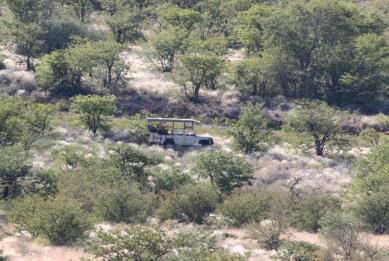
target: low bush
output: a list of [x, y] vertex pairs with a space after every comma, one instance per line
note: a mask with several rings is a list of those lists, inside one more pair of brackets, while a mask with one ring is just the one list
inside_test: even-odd
[[71, 244], [82, 238], [85, 234], [86, 231], [90, 229], [92, 224], [90, 219], [86, 213], [82, 210], [77, 202], [67, 199], [58, 198], [45, 201], [39, 197], [30, 197], [17, 201], [12, 210], [10, 216], [12, 221], [19, 225], [20, 227], [29, 231], [34, 235], [41, 235], [46, 237], [53, 245], [66, 245]]
[[183, 187], [177, 191], [168, 193], [166, 199], [162, 202], [160, 207], [158, 211], [158, 214], [162, 220], [172, 219], [176, 219], [183, 222], [195, 222], [200, 224], [203, 223], [205, 217], [216, 209], [218, 203], [219, 197], [219, 193], [213, 188], [209, 186], [199, 184], [197, 185], [192, 185]]
[[181, 187], [193, 182], [192, 177], [187, 173], [183, 172], [183, 170], [177, 167], [174, 166], [166, 170], [158, 172], [153, 175], [154, 189], [155, 192], [158, 193], [169, 191], [173, 191], [178, 189]]
[[317, 260], [318, 256], [316, 253], [319, 249], [319, 247], [315, 245], [309, 243], [303, 242], [285, 242], [280, 248], [277, 253], [276, 258], [277, 260], [284, 261], [288, 261], [292, 260], [299, 261], [312, 261]]
[[130, 184], [127, 182], [120, 182], [122, 183], [113, 184], [107, 189], [106, 189], [101, 193], [97, 203], [97, 211], [101, 217], [108, 221], [117, 222], [133, 223], [136, 222], [145, 222], [147, 218], [153, 211], [156, 201], [154, 195], [150, 193], [140, 191], [135, 184]]
[[298, 203], [295, 212], [294, 219], [296, 226], [300, 229], [307, 230], [313, 232], [317, 232], [320, 228], [320, 222], [321, 218], [327, 214], [327, 213], [332, 211], [339, 210], [341, 206], [339, 200], [335, 198], [317, 195], [313, 195], [304, 199]]
[[259, 222], [263, 220], [266, 216], [266, 212], [269, 208], [270, 201], [270, 197], [265, 193], [258, 194], [249, 194], [235, 195], [231, 196], [224, 201], [218, 210], [225, 216], [233, 220], [233, 226], [239, 226], [247, 223], [254, 222]]

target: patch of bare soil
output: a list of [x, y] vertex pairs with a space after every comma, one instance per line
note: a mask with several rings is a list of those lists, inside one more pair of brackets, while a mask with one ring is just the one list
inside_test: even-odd
[[68, 247], [63, 247], [45, 246], [30, 242], [26, 239], [19, 237], [13, 236], [9, 236], [4, 238], [0, 241], [0, 248], [3, 252], [2, 255], [7, 257], [7, 260], [16, 261], [23, 261], [27, 260], [32, 261], [47, 261], [60, 260], [66, 261], [70, 260], [74, 261], [81, 260], [84, 258], [90, 257], [87, 254], [74, 248]]

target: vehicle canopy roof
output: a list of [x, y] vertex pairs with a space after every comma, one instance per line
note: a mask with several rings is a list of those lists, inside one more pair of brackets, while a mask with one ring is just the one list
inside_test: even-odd
[[149, 123], [152, 122], [180, 122], [196, 124], [200, 124], [201, 122], [197, 120], [192, 119], [188, 119], [172, 118], [147, 118], [147, 120]]

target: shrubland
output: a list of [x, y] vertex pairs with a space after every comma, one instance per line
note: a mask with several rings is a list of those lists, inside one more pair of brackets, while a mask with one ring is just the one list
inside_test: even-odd
[[[251, 0], [172, 0], [160, 1], [138, 0], [101, 0], [53, 1], [8, 0], [0, 2], [0, 198], [7, 221], [47, 243], [80, 247], [98, 259], [111, 260], [247, 260], [251, 254], [255, 259], [259, 249], [279, 260], [386, 260], [387, 252], [363, 241], [365, 234], [387, 236], [389, 224], [388, 111], [388, 13], [386, 0], [369, 1], [362, 4], [345, 1], [325, 0], [260, 2]], [[212, 148], [164, 148], [147, 144], [148, 133], [145, 117], [188, 117], [201, 119], [206, 125], [197, 129], [212, 134], [216, 143]], [[292, 240], [297, 230], [321, 237], [318, 245]], [[24, 88], [23, 75], [28, 75], [29, 88]], [[228, 242], [239, 242], [239, 247], [229, 249]], [[246, 249], [238, 254], [230, 253], [241, 247]]]

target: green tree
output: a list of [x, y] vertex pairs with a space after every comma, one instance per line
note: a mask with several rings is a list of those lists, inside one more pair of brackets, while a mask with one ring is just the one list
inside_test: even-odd
[[153, 177], [154, 189], [156, 193], [162, 193], [170, 191], [174, 191], [193, 182], [193, 180], [189, 173], [184, 172], [182, 169], [175, 166], [173, 166], [167, 170], [158, 172], [153, 174]]
[[101, 7], [112, 16], [113, 15], [120, 11], [120, 9], [125, 8], [124, 6], [130, 1], [122, 0], [101, 0], [100, 3], [101, 3]]
[[136, 185], [121, 180], [110, 185], [108, 189], [104, 189], [102, 193], [100, 193], [97, 205], [97, 213], [105, 220], [118, 223], [121, 222], [131, 223], [140, 222], [145, 222], [148, 216], [152, 213], [156, 198], [150, 193], [140, 191]]
[[271, 133], [268, 128], [269, 128], [269, 122], [267, 118], [263, 115], [261, 108], [257, 105], [248, 105], [242, 107], [240, 117], [234, 126], [231, 132], [234, 139], [234, 144], [235, 148], [242, 151], [246, 153], [250, 153], [258, 150], [260, 151], [265, 149], [265, 145], [269, 140]]
[[150, 50], [148, 55], [153, 64], [157, 66], [162, 72], [168, 72], [172, 71], [178, 54], [182, 53], [185, 48], [185, 44], [186, 34], [181, 30], [171, 28], [161, 31], [160, 33], [153, 36], [149, 39], [149, 44]]
[[42, 235], [47, 237], [53, 245], [66, 245], [71, 244], [85, 236], [85, 232], [91, 228], [90, 218], [81, 210], [77, 202], [69, 201], [69, 199], [52, 199], [45, 201], [41, 198], [28, 198], [22, 199], [15, 204], [10, 215], [12, 221], [18, 224], [21, 228], [29, 230], [35, 235]]
[[12, 145], [20, 141], [20, 139], [23, 135], [21, 121], [20, 119], [23, 111], [23, 106], [20, 98], [14, 97], [11, 98], [0, 96], [0, 146]]
[[29, 151], [33, 143], [43, 136], [49, 129], [50, 125], [50, 117], [55, 109], [50, 105], [34, 103], [30, 101], [25, 101], [19, 98], [0, 97], [0, 146], [6, 146], [20, 144], [24, 147], [27, 152]]
[[375, 233], [382, 234], [389, 229], [388, 217], [389, 215], [389, 203], [387, 199], [389, 194], [389, 188], [388, 184], [389, 180], [389, 146], [387, 143], [383, 143], [374, 149], [373, 152], [364, 159], [359, 160], [355, 165], [354, 171], [355, 175], [350, 187], [349, 195], [351, 199], [356, 197], [361, 198], [354, 206], [355, 215], [364, 222], [365, 226], [374, 231]]
[[117, 168], [123, 176], [139, 184], [143, 188], [147, 185], [148, 179], [151, 174], [147, 167], [155, 166], [163, 161], [158, 157], [153, 155], [148, 152], [136, 149], [129, 145], [121, 145], [114, 149], [116, 153], [111, 156], [111, 164]]
[[44, 43], [42, 39], [44, 32], [43, 28], [38, 24], [36, 23], [24, 24], [20, 22], [14, 32], [14, 36], [16, 37], [17, 41], [17, 46], [18, 50], [21, 54], [26, 56], [26, 70], [34, 70], [34, 64], [32, 59], [39, 56], [43, 51]]
[[[215, 55], [213, 54], [186, 54], [181, 57], [176, 67], [177, 71], [177, 76], [176, 78], [179, 84], [183, 86], [186, 95], [195, 101], [197, 101], [199, 97], [199, 92], [201, 87], [206, 85], [210, 80], [216, 80], [221, 73], [224, 66], [224, 61]], [[188, 92], [189, 85], [191, 90], [192, 91]]]
[[238, 20], [236, 28], [237, 33], [238, 37], [242, 43], [248, 53], [253, 53], [262, 51], [263, 45], [263, 34], [264, 36], [263, 27], [263, 20], [271, 14], [272, 10], [271, 5], [253, 5], [246, 11], [239, 13], [237, 20]]
[[340, 254], [344, 259], [349, 260], [353, 260], [353, 257], [358, 249], [359, 245], [358, 237], [358, 233], [359, 225], [357, 221], [351, 217], [339, 212], [335, 212], [329, 213], [321, 220], [320, 225], [321, 226], [320, 233], [328, 240], [329, 244], [332, 244], [332, 249]]
[[42, 14], [44, 3], [45, 5], [44, 0], [6, 0], [8, 6], [16, 18], [23, 23], [28, 23], [35, 22], [39, 20]]
[[222, 193], [229, 195], [234, 189], [239, 188], [245, 185], [251, 185], [252, 175], [253, 170], [249, 163], [248, 163], [243, 159], [233, 154], [220, 151], [211, 151], [207, 152], [204, 152], [198, 155], [196, 159], [196, 165], [195, 170], [199, 176], [209, 178], [212, 186], [218, 186]]
[[205, 217], [216, 209], [219, 199], [219, 193], [209, 186], [205, 186], [201, 184], [195, 185], [190, 185], [183, 187], [176, 191], [171, 192], [166, 195], [166, 199], [162, 202], [160, 207], [157, 212], [159, 216], [162, 220], [172, 219], [176, 219], [183, 222], [195, 222], [199, 224], [203, 223]]
[[354, 177], [353, 181], [351, 185], [351, 192], [357, 194], [368, 194], [376, 192], [385, 191], [389, 182], [389, 146], [387, 143], [383, 143], [374, 149], [372, 153], [356, 162], [354, 168]]
[[160, 229], [151, 227], [149, 226], [138, 225], [117, 229], [108, 232], [101, 230], [97, 231], [96, 236], [88, 242], [90, 251], [94, 254], [96, 258], [101, 258], [108, 261], [121, 260], [137, 260], [141, 261], [156, 260], [162, 259], [167, 254], [172, 251], [172, 243], [164, 231]]
[[343, 74], [340, 81], [344, 86], [337, 92], [338, 100], [342, 98], [361, 106], [371, 103], [371, 101], [377, 100], [377, 96], [383, 96], [388, 92], [386, 84], [389, 79], [385, 71], [388, 65], [387, 59], [389, 56], [389, 48], [384, 38], [375, 34], [365, 34], [358, 37], [354, 40], [354, 46], [353, 50], [354, 54], [351, 63], [351, 69], [347, 72]]
[[249, 194], [233, 195], [227, 198], [220, 206], [219, 211], [225, 216], [233, 220], [233, 226], [239, 226], [253, 222], [261, 222], [267, 215], [267, 211], [269, 210], [271, 197], [268, 193], [264, 192], [260, 192], [256, 194]]
[[4, 199], [14, 198], [21, 193], [23, 182], [30, 170], [31, 166], [28, 162], [28, 155], [22, 146], [16, 145], [8, 146], [0, 147], [0, 177], [1, 187], [2, 191], [1, 198]]
[[115, 93], [116, 91], [117, 85], [120, 80], [125, 72], [127, 71], [128, 67], [124, 62], [120, 60], [120, 53], [124, 50], [124, 46], [115, 42], [109, 41], [100, 41], [94, 44], [96, 49], [95, 58], [97, 61], [98, 67], [104, 76], [103, 77], [103, 81], [104, 87], [108, 88], [111, 92]]
[[192, 9], [185, 9], [179, 8], [172, 6], [167, 6], [161, 10], [159, 15], [160, 15], [165, 24], [172, 26], [176, 28], [180, 28], [184, 30], [189, 36], [190, 32], [194, 30], [196, 25], [201, 21], [201, 14], [198, 12]]
[[69, 3], [74, 9], [78, 17], [82, 23], [84, 23], [89, 13], [92, 8], [92, 0], [70, 0]]
[[64, 52], [62, 51], [55, 51], [46, 55], [41, 58], [40, 62], [36, 68], [36, 82], [39, 88], [44, 90], [48, 90], [55, 93], [72, 93], [72, 79], [70, 71], [70, 65], [66, 62]]
[[115, 105], [115, 96], [107, 96], [89, 95], [87, 96], [76, 96], [72, 104], [71, 109], [78, 114], [81, 122], [86, 125], [89, 130], [94, 134], [96, 134], [97, 130], [107, 127], [108, 121], [106, 117], [113, 114], [116, 110]]
[[272, 90], [269, 89], [268, 86], [271, 79], [268, 72], [268, 67], [271, 66], [272, 61], [270, 60], [268, 56], [264, 56], [260, 57], [252, 56], [253, 57], [248, 57], [236, 63], [232, 68], [231, 77], [232, 81], [243, 94], [247, 95], [258, 96], [258, 95], [265, 96], [271, 94]]
[[114, 37], [115, 41], [122, 44], [128, 41], [132, 42], [141, 37], [140, 29], [142, 20], [143, 22], [143, 17], [139, 11], [133, 10], [128, 10], [124, 9], [118, 12], [112, 16], [107, 18], [106, 21], [112, 32]]
[[365, 226], [378, 234], [384, 234], [389, 228], [389, 201], [388, 197], [389, 193], [389, 188], [386, 188], [386, 191], [377, 192], [367, 196], [363, 196], [357, 204], [355, 208], [355, 212], [357, 217], [367, 225]]
[[326, 214], [340, 209], [341, 205], [339, 200], [335, 198], [325, 196], [315, 195], [306, 197], [297, 204], [294, 216], [295, 223], [298, 228], [308, 230], [313, 232], [317, 232], [320, 228], [320, 221]]
[[266, 248], [272, 250], [277, 250], [282, 244], [284, 240], [282, 237], [286, 232], [290, 226], [292, 222], [291, 216], [293, 204], [289, 195], [289, 194], [282, 192], [274, 192], [271, 194], [270, 207], [267, 213], [267, 222], [261, 223], [252, 223], [249, 227], [251, 237]]
[[[285, 125], [285, 129], [306, 134], [312, 138], [317, 156], [323, 156], [325, 150], [328, 144], [331, 143], [343, 146], [345, 141], [344, 138], [345, 131], [342, 126], [347, 118], [346, 112], [331, 107], [324, 102], [314, 101], [303, 101], [300, 105], [295, 108], [287, 117]], [[309, 144], [312, 140], [307, 140], [306, 143]]]
[[23, 143], [26, 150], [29, 151], [34, 142], [35, 142], [46, 134], [50, 129], [50, 123], [51, 117], [54, 112], [54, 107], [50, 105], [33, 103], [31, 103], [26, 105], [26, 111], [23, 116], [23, 133], [24, 131], [23, 139]]

